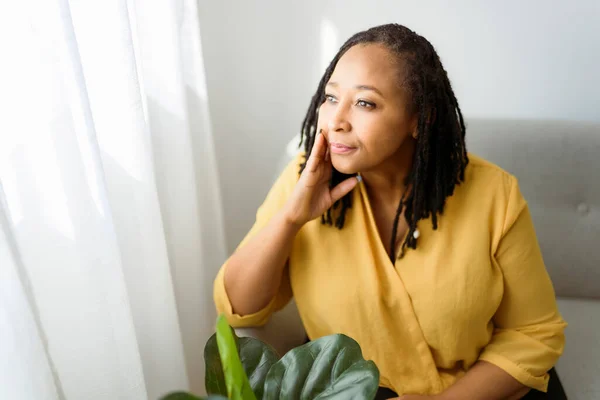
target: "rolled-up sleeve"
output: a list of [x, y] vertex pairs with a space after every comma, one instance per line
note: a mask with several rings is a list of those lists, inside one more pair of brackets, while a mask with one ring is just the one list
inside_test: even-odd
[[566, 324], [558, 311], [554, 289], [544, 264], [527, 203], [521, 195], [516, 179], [512, 178], [502, 237], [495, 253], [495, 263], [503, 273], [504, 292], [502, 300], [493, 318], [494, 332], [491, 340], [482, 352], [479, 359], [493, 364], [503, 369], [524, 385], [545, 392], [547, 388], [549, 377], [547, 373], [555, 364], [563, 351], [565, 342], [564, 331]]
[[267, 306], [255, 313], [241, 316], [241, 315], [234, 313], [228, 296], [225, 289], [224, 282], [224, 274], [225, 264], [218, 273], [214, 283], [214, 299], [218, 314], [224, 314], [230, 326], [237, 328], [262, 326], [266, 324], [273, 313], [283, 308], [292, 298], [292, 293], [289, 281], [289, 274], [285, 271], [281, 285], [276, 295]]
[[[277, 293], [267, 306], [255, 313], [242, 316], [234, 313], [231, 303], [226, 291], [224, 281], [224, 273], [227, 266], [227, 260], [219, 271], [214, 282], [214, 301], [218, 313], [225, 316], [231, 326], [235, 328], [242, 327], [261, 326], [267, 323], [271, 315], [285, 306], [292, 299], [292, 292], [287, 267], [284, 272], [281, 284]], [[287, 166], [281, 174], [269, 192], [265, 200], [257, 211], [255, 223], [239, 245], [238, 249], [242, 247], [268, 224], [271, 219], [283, 206], [292, 192], [298, 178], [299, 166], [303, 159], [303, 154], [299, 154]]]

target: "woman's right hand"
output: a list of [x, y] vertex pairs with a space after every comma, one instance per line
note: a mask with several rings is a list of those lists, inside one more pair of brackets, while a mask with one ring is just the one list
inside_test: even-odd
[[310, 156], [304, 169], [285, 207], [285, 212], [288, 220], [294, 224], [300, 226], [320, 216], [328, 210], [334, 203], [352, 190], [359, 181], [360, 178], [356, 177], [349, 178], [342, 182], [332, 189], [329, 188], [332, 171], [332, 166], [329, 151], [329, 147], [322, 129], [316, 139]]

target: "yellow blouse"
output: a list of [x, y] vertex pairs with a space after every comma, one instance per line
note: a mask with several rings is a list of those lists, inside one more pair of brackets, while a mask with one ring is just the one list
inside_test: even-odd
[[[224, 313], [232, 327], [264, 325], [272, 313], [282, 308], [294, 295], [304, 325], [311, 340], [338, 332], [348, 335], [360, 343], [365, 359], [372, 359], [380, 369], [381, 385], [400, 393], [436, 394], [442, 391], [463, 375], [478, 360], [484, 360], [500, 367], [526, 386], [546, 392], [548, 380], [547, 372], [563, 352], [565, 323], [558, 311], [553, 287], [544, 265], [527, 204], [521, 194], [515, 177], [483, 159], [471, 155], [464, 181], [447, 201], [437, 229], [433, 231], [430, 219], [418, 222], [419, 236], [417, 250], [407, 249], [405, 255], [392, 264], [380, 239], [364, 183], [360, 183], [353, 191], [353, 206], [348, 212], [343, 230], [321, 224], [320, 217], [306, 224], [295, 238], [289, 260], [289, 270], [278, 294], [265, 309], [251, 315], [240, 316], [233, 313], [223, 283], [224, 264], [215, 281], [214, 297], [218, 312]], [[300, 154], [282, 173], [257, 213], [256, 222], [240, 246], [259, 231], [284, 204], [298, 179], [298, 165], [302, 159]]]

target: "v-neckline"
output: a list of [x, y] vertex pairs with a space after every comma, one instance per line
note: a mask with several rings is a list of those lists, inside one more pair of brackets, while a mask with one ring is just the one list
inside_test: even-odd
[[[369, 198], [367, 189], [363, 178], [358, 184], [360, 195], [361, 195], [366, 208], [370, 227], [374, 232], [377, 238], [377, 244], [378, 250], [384, 254], [389, 266], [396, 269], [397, 265], [396, 264], [399, 258], [397, 254], [394, 255], [394, 262], [392, 262], [391, 258], [387, 252], [385, 245], [381, 237], [377, 223], [374, 216], [371, 202]], [[408, 234], [410, 230], [409, 228], [404, 234], [400, 243], [404, 243]]]
[[[368, 195], [366, 186], [362, 180], [358, 185], [358, 195], [362, 197], [362, 202], [361, 207], [367, 214], [365, 221], [367, 228], [373, 230], [372, 234], [376, 235], [377, 239], [373, 238], [377, 260], [382, 254], [385, 258], [385, 263], [382, 269], [383, 275], [391, 281], [385, 284], [382, 292], [383, 302], [401, 313], [396, 315], [399, 318], [403, 318], [407, 327], [407, 333], [415, 343], [414, 347], [417, 351], [423, 373], [435, 388], [440, 391], [443, 386], [432, 353], [426, 340], [410, 295], [401, 272], [398, 266], [399, 257], [396, 257], [394, 263], [392, 263], [383, 243], [377, 227], [370, 200]], [[405, 241], [410, 229], [404, 235], [402, 243]], [[369, 236], [372, 232], [368, 232]], [[393, 270], [389, 270], [390, 266]]]

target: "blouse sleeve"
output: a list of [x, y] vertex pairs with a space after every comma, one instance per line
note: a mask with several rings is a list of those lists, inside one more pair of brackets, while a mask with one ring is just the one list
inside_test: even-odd
[[565, 341], [564, 330], [566, 325], [557, 308], [555, 293], [551, 281], [544, 264], [527, 203], [521, 195], [516, 179], [512, 177], [502, 237], [496, 250], [494, 259], [503, 274], [504, 292], [502, 300], [493, 318], [494, 332], [491, 340], [482, 352], [479, 359], [489, 362], [503, 369], [524, 385], [545, 392], [547, 388], [549, 377], [547, 373], [555, 364], [563, 351]]
[[[292, 299], [292, 293], [289, 278], [288, 268], [284, 272], [278, 292], [267, 306], [255, 313], [242, 316], [234, 313], [224, 284], [224, 273], [227, 266], [227, 260], [218, 273], [214, 283], [214, 300], [218, 314], [224, 314], [230, 325], [235, 328], [242, 327], [261, 326], [267, 323], [272, 313], [281, 309]], [[255, 223], [237, 248], [242, 247], [252, 238], [267, 225], [270, 220], [283, 206], [292, 192], [299, 176], [299, 166], [303, 159], [303, 155], [299, 154], [293, 161], [288, 164], [271, 189], [263, 203], [257, 211]]]

